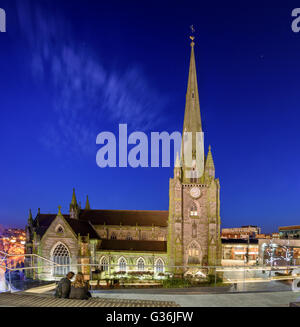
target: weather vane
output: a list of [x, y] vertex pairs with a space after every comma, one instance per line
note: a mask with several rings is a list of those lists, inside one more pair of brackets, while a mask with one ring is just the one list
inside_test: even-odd
[[[195, 30], [193, 25], [190, 26], [190, 27], [192, 34], [196, 33], [195, 32]], [[195, 38], [193, 35], [191, 36], [190, 35], [190, 39], [193, 41]]]

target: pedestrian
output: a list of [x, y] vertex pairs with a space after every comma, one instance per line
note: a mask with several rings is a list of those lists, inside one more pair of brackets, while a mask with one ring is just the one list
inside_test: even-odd
[[69, 273], [65, 277], [60, 280], [56, 288], [55, 293], [55, 297], [60, 298], [69, 298], [71, 287], [71, 280], [75, 274], [72, 272], [67, 272]]
[[70, 299], [75, 299], [86, 300], [90, 298], [91, 296], [90, 292], [88, 290], [88, 284], [84, 281], [84, 277], [82, 273], [80, 272], [76, 274], [75, 280], [71, 285]]

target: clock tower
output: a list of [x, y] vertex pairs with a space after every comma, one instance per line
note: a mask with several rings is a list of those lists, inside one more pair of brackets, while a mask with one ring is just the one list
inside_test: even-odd
[[210, 145], [207, 156], [204, 155], [204, 140], [202, 128], [196, 70], [194, 50], [194, 37], [190, 37], [192, 41], [191, 44], [191, 52], [184, 120], [182, 139], [182, 147], [180, 157], [177, 153], [177, 157], [174, 169], [174, 178], [170, 178], [169, 191], [168, 245], [168, 265], [171, 271], [180, 276], [189, 270], [195, 270], [197, 266], [216, 266], [221, 265], [221, 254], [222, 252], [220, 234], [220, 186], [219, 179], [215, 179], [215, 169]]

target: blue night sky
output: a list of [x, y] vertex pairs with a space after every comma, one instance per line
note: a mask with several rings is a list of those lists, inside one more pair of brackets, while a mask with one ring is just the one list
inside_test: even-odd
[[273, 2], [244, 4], [225, 2], [175, 1], [165, 2], [147, 1], [53, 0], [49, 1], [5, 0], [0, 2], [0, 7], [7, 11], [7, 33], [0, 33], [0, 107], [1, 111], [0, 212], [0, 225], [24, 227], [30, 207], [36, 215], [38, 207], [42, 213], [56, 212], [59, 204], [67, 213], [74, 186], [78, 200], [84, 205], [87, 193], [93, 209], [135, 209], [168, 210], [169, 179], [173, 174], [173, 168], [99, 168], [96, 164], [96, 153], [100, 146], [95, 143], [97, 134], [103, 131], [117, 132], [119, 123], [128, 123], [128, 133], [138, 130], [148, 133], [154, 131], [182, 131], [190, 52], [189, 25], [194, 24], [196, 31], [195, 49], [202, 120], [205, 137], [205, 150], [211, 143], [216, 169], [216, 175], [221, 180], [221, 213], [222, 227], [235, 227], [248, 224], [259, 225], [264, 232], [276, 231], [278, 226], [299, 224], [300, 214], [299, 92], [300, 88], [300, 33], [293, 33], [291, 11], [298, 3], [282, 2], [281, 8]]

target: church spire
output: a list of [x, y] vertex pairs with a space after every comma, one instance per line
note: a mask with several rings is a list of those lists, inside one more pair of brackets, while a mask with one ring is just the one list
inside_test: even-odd
[[181, 157], [183, 166], [183, 172], [184, 182], [195, 183], [199, 183], [199, 178], [202, 178], [204, 167], [204, 142], [203, 138], [199, 99], [196, 68], [194, 49], [195, 44], [194, 41], [194, 36], [190, 36], [191, 41], [191, 53], [189, 70], [188, 83], [186, 95], [185, 113], [184, 118], [182, 146], [181, 153], [182, 153]]
[[188, 83], [186, 97], [185, 113], [184, 120], [183, 132], [202, 132], [202, 127], [200, 111], [200, 107], [198, 90], [197, 77], [195, 60], [194, 47], [195, 43], [194, 42], [194, 37], [190, 35], [191, 43], [191, 53], [189, 71]]

